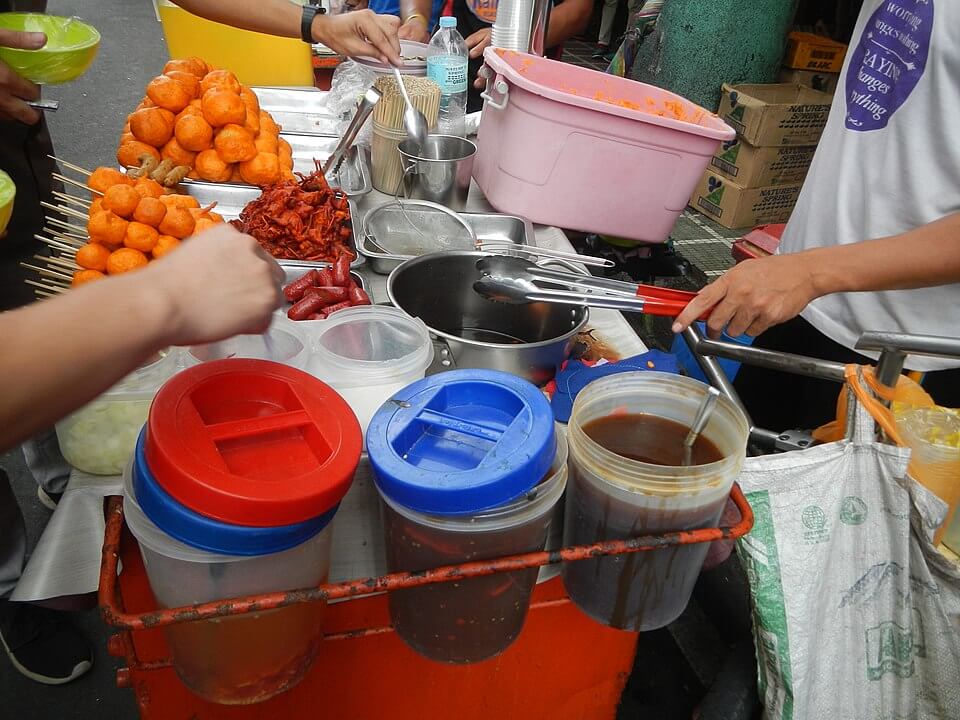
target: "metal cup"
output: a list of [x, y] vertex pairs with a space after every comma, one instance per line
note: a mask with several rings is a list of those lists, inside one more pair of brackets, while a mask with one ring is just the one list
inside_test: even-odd
[[473, 142], [457, 136], [431, 135], [422, 149], [412, 139], [401, 142], [398, 147], [404, 167], [403, 186], [406, 198], [435, 202], [457, 211], [465, 209], [472, 175], [474, 159], [477, 149]]

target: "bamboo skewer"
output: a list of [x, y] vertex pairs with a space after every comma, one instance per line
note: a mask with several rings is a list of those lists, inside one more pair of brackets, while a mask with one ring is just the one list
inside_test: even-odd
[[74, 250], [87, 243], [86, 239], [75, 238], [72, 236], [62, 234], [48, 228], [46, 231], [52, 239], [60, 243], [69, 247]]
[[75, 262], [61, 256], [49, 255], [50, 256], [35, 255], [34, 259], [45, 262], [50, 266], [69, 271], [71, 274], [81, 268]]
[[75, 254], [79, 246], [70, 245], [56, 240], [39, 235], [35, 235], [34, 237], [47, 245], [60, 251]]
[[71, 217], [84, 220], [84, 221], [88, 220], [88, 216], [86, 213], [82, 213], [74, 209], [63, 206], [54, 205], [45, 201], [41, 201], [41, 206], [60, 213], [67, 217]]
[[63, 286], [51, 285], [27, 279], [23, 280], [27, 284], [45, 291], [60, 294], [65, 292], [69, 289]]
[[57, 191], [53, 191], [53, 195], [58, 199], [62, 201], [82, 208], [85, 210], [89, 210], [90, 202], [65, 193], [61, 193]]
[[61, 181], [84, 189], [94, 195], [99, 196], [104, 194], [89, 187], [85, 184], [68, 177], [53, 172], [53, 177]]
[[82, 235], [76, 237], [85, 241], [88, 237], [86, 228], [62, 221], [57, 218], [52, 218], [48, 217], [47, 221], [52, 224], [82, 233]]
[[93, 173], [81, 167], [64, 160], [58, 158], [49, 153], [47, 157], [53, 160], [62, 165], [67, 167], [88, 177]]
[[23, 268], [35, 271], [42, 276], [53, 278], [53, 279], [72, 280], [72, 274], [69, 274], [55, 270], [38, 266], [23, 262], [19, 263]]

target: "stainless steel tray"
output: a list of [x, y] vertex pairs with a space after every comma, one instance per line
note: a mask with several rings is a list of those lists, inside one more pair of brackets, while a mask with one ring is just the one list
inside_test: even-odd
[[[241, 212], [246, 205], [261, 194], [260, 189], [254, 186], [223, 183], [206, 183], [195, 182], [183, 184], [183, 188], [203, 206], [216, 202], [215, 211], [228, 220], [238, 219]], [[361, 223], [356, 219], [358, 210], [353, 200], [348, 200], [351, 216], [352, 235], [348, 246], [355, 255], [350, 268], [356, 268], [364, 263], [365, 259], [357, 250], [356, 241]], [[326, 262], [298, 261], [278, 259], [281, 264], [304, 268], [321, 267], [331, 264]]]
[[282, 128], [284, 132], [307, 135], [338, 136], [339, 119], [327, 109], [326, 100], [328, 93], [311, 88], [269, 87], [252, 87], [253, 92], [257, 95], [261, 109], [267, 111]]
[[[472, 227], [479, 243], [488, 242], [501, 242], [519, 245], [534, 245], [534, 231], [530, 221], [520, 217], [493, 213], [479, 213], [461, 212], [460, 215], [466, 223]], [[358, 227], [362, 228], [362, 219], [352, 215], [355, 230], [354, 237], [361, 254], [370, 260], [370, 266], [373, 271], [380, 274], [388, 274], [401, 263], [415, 255], [394, 255], [377, 251], [362, 233], [357, 231]]]
[[[331, 187], [340, 188], [349, 198], [358, 197], [369, 193], [372, 187], [369, 165], [369, 154], [365, 146], [353, 146], [345, 156], [338, 173], [328, 175], [327, 179]], [[293, 171], [305, 174], [313, 173], [317, 167], [317, 160], [321, 165], [331, 155], [338, 142], [337, 138], [281, 133], [281, 137], [290, 143], [293, 155]], [[180, 184], [186, 189], [188, 194], [195, 195], [193, 187], [233, 187], [240, 188], [252, 193], [255, 198], [259, 193], [259, 187], [239, 183], [212, 183], [201, 180], [186, 179]]]

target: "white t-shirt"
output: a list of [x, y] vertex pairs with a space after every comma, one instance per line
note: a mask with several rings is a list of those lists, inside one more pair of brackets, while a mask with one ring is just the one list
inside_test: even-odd
[[[781, 254], [895, 235], [960, 211], [960, 0], [865, 0], [839, 81], [828, 122], [794, 212], [784, 234], [780, 250]], [[815, 300], [801, 315], [829, 338], [851, 349], [862, 332], [871, 330], [960, 337], [960, 283], [945, 286], [903, 291], [832, 294]], [[960, 366], [960, 360], [909, 357], [907, 368], [926, 371]], [[901, 251], [906, 258], [912, 250], [906, 243]]]

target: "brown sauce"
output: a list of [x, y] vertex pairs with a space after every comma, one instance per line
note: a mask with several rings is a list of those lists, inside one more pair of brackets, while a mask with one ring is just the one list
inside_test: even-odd
[[[618, 414], [596, 419], [584, 425], [583, 430], [591, 439], [606, 449], [620, 456], [645, 463], [664, 466], [683, 466], [684, 447], [683, 442], [689, 431], [689, 427], [678, 422], [650, 414]], [[717, 446], [701, 434], [694, 443], [690, 465], [703, 465], [721, 460], [723, 455]]]

